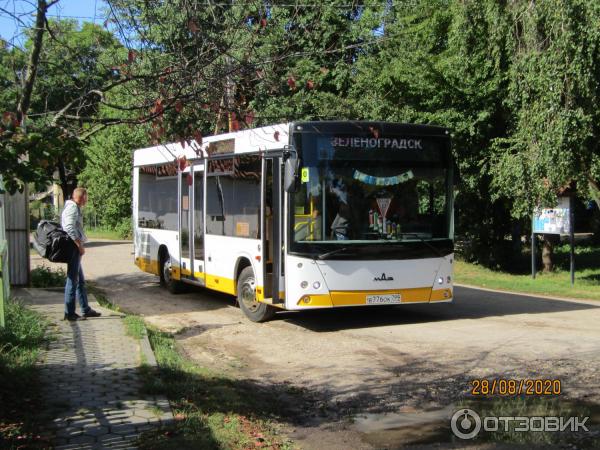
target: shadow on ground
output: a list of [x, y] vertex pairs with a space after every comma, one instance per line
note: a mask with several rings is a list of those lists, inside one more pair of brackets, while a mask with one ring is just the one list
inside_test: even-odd
[[[592, 301], [575, 302], [504, 293], [486, 291], [463, 287], [455, 287], [455, 297], [452, 303], [389, 306], [325, 309], [306, 311], [283, 311], [276, 314], [274, 321], [288, 321], [316, 332], [328, 332], [345, 329], [366, 328], [385, 326], [514, 315], [555, 313], [600, 308], [600, 303], [596, 304]], [[185, 293], [174, 295], [159, 287], [157, 277], [147, 274], [125, 274], [97, 278], [95, 282], [104, 289], [115, 302], [123, 308], [142, 315], [180, 314], [192, 312], [210, 311], [227, 308], [232, 309], [231, 314], [242, 318], [243, 314], [239, 309], [234, 309], [236, 299], [232, 296], [212, 291], [204, 288], [188, 286]]]
[[86, 249], [87, 248], [93, 248], [106, 246], [123, 245], [129, 245], [133, 250], [133, 241], [126, 241], [104, 240], [91, 240], [85, 244]]
[[344, 329], [367, 328], [383, 326], [445, 321], [526, 314], [539, 314], [596, 309], [600, 308], [600, 302], [596, 305], [591, 302], [576, 302], [486, 291], [463, 287], [455, 287], [455, 300], [451, 303], [389, 306], [362, 308], [364, 307], [307, 311], [298, 313], [292, 312], [277, 313], [275, 320], [286, 320], [316, 332], [330, 332]]

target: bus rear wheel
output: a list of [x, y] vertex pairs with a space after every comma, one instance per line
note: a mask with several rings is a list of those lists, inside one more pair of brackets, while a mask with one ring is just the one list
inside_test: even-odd
[[172, 261], [170, 256], [166, 251], [161, 255], [160, 262], [159, 274], [160, 280], [160, 285], [168, 290], [171, 294], [176, 294], [182, 291], [182, 283], [179, 281], [172, 278]]
[[252, 267], [245, 267], [242, 271], [239, 277], [237, 285], [237, 299], [241, 309], [243, 311], [247, 318], [254, 322], [263, 322], [272, 318], [276, 312], [275, 308], [267, 304], [256, 301], [256, 285], [255, 276]]

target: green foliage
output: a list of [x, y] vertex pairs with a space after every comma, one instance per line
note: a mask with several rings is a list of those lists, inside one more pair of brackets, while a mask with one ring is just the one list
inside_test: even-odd
[[111, 33], [94, 24], [87, 23], [79, 26], [75, 20], [49, 21], [48, 27], [52, 30], [52, 35], [45, 33], [25, 130], [16, 120], [16, 110], [21, 88], [21, 81], [32, 45], [31, 40], [27, 41], [24, 49], [0, 47], [0, 110], [3, 114], [0, 130], [0, 163], [8, 191], [22, 190], [25, 183], [32, 182], [38, 190], [44, 189], [57, 173], [65, 195], [69, 194], [77, 182], [77, 175], [85, 165], [79, 131], [67, 128], [67, 117], [72, 123], [74, 114], [79, 127], [88, 122], [97, 114], [101, 98], [95, 91], [114, 79], [112, 68], [118, 58], [123, 58], [123, 47]]
[[[102, 89], [106, 83], [114, 80], [115, 76], [112, 68], [119, 62], [125, 59], [126, 51], [123, 46], [113, 34], [96, 24], [85, 22], [80, 25], [76, 20], [49, 20], [48, 26], [53, 34], [45, 33], [33, 98], [30, 111], [39, 113], [56, 112], [88, 92]], [[95, 95], [92, 100], [84, 103], [77, 111], [77, 115], [83, 118], [91, 117], [97, 112], [100, 105], [99, 96]]]
[[388, 11], [380, 43], [371, 53], [359, 57], [355, 64], [356, 74], [351, 92], [359, 118], [438, 124], [450, 128], [461, 178], [456, 197], [458, 233], [464, 238], [474, 259], [492, 265], [513, 257], [511, 246], [504, 240], [509, 233], [518, 236], [527, 232], [532, 209], [539, 204], [552, 204], [558, 192], [576, 180], [580, 196], [586, 199], [594, 194], [589, 186], [598, 181], [598, 113], [600, 34], [598, 27], [599, 9], [597, 2], [583, 0], [575, 2], [464, 2], [437, 0], [395, 4]]
[[31, 270], [31, 283], [32, 287], [37, 288], [60, 287], [64, 287], [66, 282], [66, 274], [63, 268], [53, 269], [45, 265], [41, 265]]
[[315, 4], [311, 7], [290, 8], [288, 2], [280, 7], [275, 1], [270, 11], [268, 23], [261, 36], [261, 42], [252, 60], [258, 67], [259, 79], [247, 86], [252, 93], [251, 107], [257, 111], [262, 124], [292, 120], [309, 120], [347, 118], [355, 118], [354, 101], [348, 94], [353, 84], [354, 64], [358, 57], [369, 48], [369, 42], [378, 41], [371, 30], [379, 25], [377, 10], [384, 6], [379, 2], [372, 2], [373, 8], [362, 6], [360, 1], [352, 5], [342, 0]]
[[491, 178], [488, 172], [489, 164], [488, 150], [495, 139], [506, 135], [509, 112], [503, 103], [507, 90], [506, 70], [509, 60], [506, 33], [510, 25], [499, 4], [492, 2], [455, 2], [447, 0], [413, 2], [410, 6], [399, 4], [390, 9], [379, 45], [373, 52], [358, 59], [351, 95], [355, 100], [359, 118], [366, 119], [437, 124], [448, 127], [452, 134], [454, 152], [460, 171], [460, 182], [456, 194], [457, 222], [456, 228], [467, 240], [475, 257], [488, 262], [497, 257], [496, 247], [504, 246], [503, 238], [511, 230], [510, 207], [503, 198], [492, 199]]
[[146, 334], [146, 330], [145, 326], [144, 321], [140, 316], [132, 315], [127, 315], [123, 320], [126, 330], [127, 334], [139, 340], [143, 338]]
[[553, 205], [557, 192], [575, 180], [582, 195], [589, 196], [588, 185], [590, 178], [598, 180], [598, 137], [600, 118], [599, 82], [600, 64], [600, 30], [597, 25], [600, 18], [600, 8], [596, 2], [580, 0], [576, 1], [546, 1], [533, 4], [518, 2], [506, 9], [516, 27], [510, 35], [512, 49], [508, 95], [505, 102], [511, 113], [511, 126], [507, 136], [496, 141], [492, 153], [493, 163], [490, 171], [494, 178], [495, 197], [504, 196], [513, 200], [513, 215], [526, 216], [537, 204]]
[[22, 191], [26, 182], [33, 183], [37, 190], [45, 190], [48, 183], [53, 178], [56, 168], [59, 163], [68, 165], [73, 170], [79, 171], [85, 164], [85, 159], [83, 155], [80, 141], [76, 138], [55, 127], [47, 127], [33, 121], [29, 126], [26, 134], [22, 128], [4, 131], [0, 138], [0, 162], [4, 176], [6, 189], [10, 192]]
[[87, 164], [80, 176], [81, 183], [87, 187], [90, 206], [94, 208], [98, 216], [100, 225], [119, 230], [123, 238], [130, 234], [131, 224], [131, 213], [133, 157], [133, 151], [137, 148], [143, 147], [147, 140], [147, 136], [143, 127], [133, 127], [122, 125], [108, 128], [96, 134], [86, 148]]
[[39, 438], [39, 425], [35, 422], [40, 410], [41, 399], [39, 374], [35, 364], [39, 354], [46, 340], [45, 335], [47, 324], [40, 315], [26, 308], [16, 300], [11, 300], [5, 303], [6, 327], [0, 329], [0, 447], [5, 448], [12, 448], [25, 447], [37, 448], [36, 442]]
[[[28, 129], [38, 136], [24, 137], [11, 116], [3, 118], [0, 163], [9, 170], [12, 189], [27, 179], [42, 185], [57, 166], [71, 182], [88, 160], [83, 179], [90, 189], [90, 202], [102, 213], [101, 226], [126, 230], [131, 206], [131, 150], [152, 142], [183, 141], [231, 128], [301, 119], [364, 119], [437, 124], [450, 128], [461, 179], [456, 192], [457, 230], [474, 259], [494, 267], [519, 254], [518, 246], [507, 245], [507, 235], [514, 235], [513, 243], [529, 231], [529, 217], [535, 205], [551, 204], [559, 191], [575, 182], [580, 199], [600, 201], [600, 27], [600, 3], [591, 0], [493, 1], [422, 0], [395, 2], [376, 0], [349, 2], [338, 0], [311, 5], [256, 1], [206, 4], [201, 9], [186, 1], [111, 0], [111, 8], [119, 20], [119, 33], [137, 46], [127, 52], [110, 33], [93, 25], [63, 21], [50, 23], [59, 41], [46, 40], [32, 107], [35, 112], [57, 111], [81, 94], [114, 83], [115, 87], [91, 96], [76, 105], [83, 132], [93, 130], [88, 123], [131, 121], [148, 125], [101, 131], [85, 149], [59, 132], [45, 133], [48, 123], [39, 119]], [[13, 112], [18, 75], [25, 63], [28, 49], [0, 49], [0, 107]], [[29, 152], [31, 163], [17, 159]]]

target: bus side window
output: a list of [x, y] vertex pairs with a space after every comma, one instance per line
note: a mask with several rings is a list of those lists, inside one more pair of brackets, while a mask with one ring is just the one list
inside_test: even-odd
[[223, 160], [210, 161], [207, 176], [207, 204], [206, 219], [207, 233], [235, 237], [259, 239], [260, 187], [260, 159], [254, 155]]

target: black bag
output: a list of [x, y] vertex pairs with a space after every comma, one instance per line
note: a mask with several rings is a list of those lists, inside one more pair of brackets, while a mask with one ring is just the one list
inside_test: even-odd
[[71, 260], [74, 251], [78, 251], [76, 244], [61, 227], [59, 223], [43, 220], [39, 222], [36, 233], [34, 233], [34, 240], [33, 245], [40, 256], [53, 262], [67, 263]]

